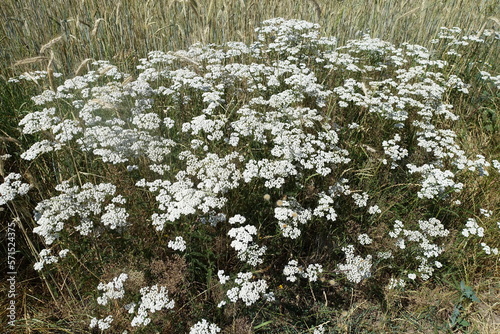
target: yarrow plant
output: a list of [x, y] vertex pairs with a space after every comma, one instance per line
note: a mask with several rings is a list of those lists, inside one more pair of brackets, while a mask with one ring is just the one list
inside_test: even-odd
[[30, 185], [19, 180], [23, 177], [17, 173], [10, 173], [9, 175], [5, 176], [4, 181], [0, 186], [0, 205], [4, 205], [13, 200], [17, 195], [21, 196], [27, 194], [30, 188]]
[[[223, 45], [196, 44], [187, 50], [172, 52], [153, 51], [140, 61], [134, 74], [125, 73], [108, 61], [93, 61], [86, 74], [62, 80], [55, 90], [47, 90], [32, 98], [35, 108], [19, 122], [24, 135], [38, 138], [20, 157], [29, 161], [51, 157], [71, 156], [76, 175], [68, 174], [55, 188], [56, 194], [37, 203], [34, 216], [36, 224], [33, 232], [41, 237], [47, 249], [42, 249], [34, 269], [42, 271], [68, 254], [72, 239], [111, 243], [102, 252], [109, 252], [121, 240], [146, 247], [138, 251], [148, 264], [140, 264], [148, 274], [132, 280], [129, 270], [96, 288], [103, 293], [96, 300], [103, 308], [112, 300], [123, 312], [92, 319], [89, 327], [107, 330], [128, 312], [128, 329], [161, 323], [152, 313], [178, 308], [168, 291], [176, 291], [178, 282], [161, 273], [183, 259], [190, 262], [190, 279], [198, 279], [192, 286], [208, 285], [204, 291], [192, 295], [194, 301], [218, 285], [220, 294], [210, 302], [222, 309], [230, 305], [251, 308], [257, 303], [273, 303], [287, 293], [277, 287], [299, 288], [306, 279], [311, 290], [333, 278], [355, 288], [374, 277], [392, 288], [404, 286], [406, 281], [427, 280], [443, 266], [440, 258], [446, 249], [443, 242], [452, 232], [450, 219], [440, 210], [420, 210], [432, 203], [434, 208], [452, 205], [464, 187], [463, 176], [475, 172], [480, 178], [498, 172], [498, 161], [490, 162], [483, 156], [469, 154], [460, 145], [452, 125], [458, 120], [448, 96], [466, 94], [470, 86], [454, 73], [447, 60], [434, 57], [434, 51], [406, 43], [399, 46], [365, 35], [340, 47], [334, 37], [320, 37], [318, 24], [278, 18], [263, 22], [252, 45], [232, 41]], [[30, 186], [20, 182], [20, 174], [9, 174], [0, 187], [0, 205], [27, 192]], [[221, 327], [204, 319], [189, 327], [189, 333], [220, 333]], [[462, 232], [463, 237], [482, 236], [483, 231], [471, 217]], [[311, 256], [320, 244], [333, 245], [322, 261]], [[481, 45], [494, 37], [487, 29], [477, 39], [467, 38], [468, 44]], [[209, 303], [204, 309], [223, 324], [225, 316]], [[499, 86], [496, 75], [483, 71], [479, 75]], [[398, 195], [401, 206], [389, 205], [387, 197]], [[483, 244], [484, 252], [497, 255], [497, 249]], [[180, 309], [189, 309], [188, 298], [178, 296], [185, 304]], [[82, 170], [89, 162], [97, 173]], [[380, 186], [376, 191], [367, 181], [367, 177]], [[142, 242], [142, 234], [150, 236], [154, 242]], [[129, 266], [134, 262], [123, 258], [117, 262]], [[326, 330], [322, 324], [313, 330], [321, 334]], [[444, 30], [438, 39], [450, 40]], [[107, 174], [111, 180], [102, 180], [98, 173]], [[22, 76], [11, 80], [12, 84], [24, 80]], [[129, 292], [127, 285], [140, 284]], [[153, 281], [160, 277], [166, 284]]]
[[221, 330], [216, 324], [210, 323], [207, 320], [203, 319], [202, 320], [198, 322], [190, 328], [189, 334], [215, 334], [220, 332]]

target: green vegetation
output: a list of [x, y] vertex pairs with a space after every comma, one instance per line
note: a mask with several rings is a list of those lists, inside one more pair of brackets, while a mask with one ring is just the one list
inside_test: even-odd
[[[192, 329], [205, 318], [224, 333], [497, 333], [500, 329], [500, 270], [499, 266], [500, 202], [499, 70], [500, 12], [497, 1], [395, 1], [189, 0], [113, 1], [109, 0], [27, 1], [4, 0], [0, 5], [0, 170], [3, 181], [0, 195], [1, 251], [8, 255], [15, 241], [15, 298], [0, 299], [0, 326], [10, 333], [98, 333], [107, 316], [112, 316], [110, 333], [210, 333]], [[140, 311], [146, 296], [161, 296], [161, 306]], [[14, 327], [8, 324], [10, 301], [16, 302]], [[8, 296], [13, 284], [0, 282], [0, 294]], [[13, 271], [3, 259], [1, 274]]]

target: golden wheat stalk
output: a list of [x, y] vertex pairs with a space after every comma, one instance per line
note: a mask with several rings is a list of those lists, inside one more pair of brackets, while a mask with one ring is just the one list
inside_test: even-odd
[[93, 60], [92, 58], [87, 58], [83, 60], [75, 71], [75, 76], [79, 76], [80, 75], [82, 71], [89, 62]]
[[16, 62], [11, 66], [18, 66], [22, 65], [31, 64], [43, 61], [49, 59], [46, 57], [42, 56], [38, 56], [36, 57], [32, 57], [23, 59]]
[[96, 35], [99, 25], [101, 21], [105, 21], [104, 20], [103, 18], [101, 18], [97, 19], [94, 23], [94, 24], [93, 28], [91, 32], [91, 36], [94, 37]]
[[48, 49], [52, 48], [53, 45], [57, 43], [63, 39], [63, 36], [61, 35], [52, 39], [48, 42], [42, 46], [39, 52], [41, 54], [45, 52]]
[[49, 81], [49, 85], [52, 90], [56, 92], [56, 88], [54, 80], [53, 67], [54, 54], [52, 50], [50, 52], [50, 57], [49, 61], [47, 65], [47, 76]]

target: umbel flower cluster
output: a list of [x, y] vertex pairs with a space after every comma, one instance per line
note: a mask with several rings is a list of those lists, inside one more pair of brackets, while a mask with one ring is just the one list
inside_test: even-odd
[[[40, 139], [22, 154], [22, 159], [31, 160], [76, 151], [94, 161], [94, 166], [112, 166], [114, 171], [134, 181], [134, 190], [153, 200], [153, 210], [145, 220], [136, 219], [135, 206], [115, 183], [68, 180], [55, 187], [58, 194], [39, 203], [35, 211], [36, 233], [43, 238], [48, 250], [42, 250], [37, 270], [60, 259], [49, 254], [67, 246], [69, 238], [95, 237], [108, 230], [123, 234], [137, 224], [147, 224], [134, 231], [150, 229], [171, 235], [169, 249], [189, 255], [192, 232], [208, 224], [226, 241], [232, 260], [213, 269], [225, 294], [217, 305], [222, 309], [229, 302], [251, 306], [257, 302], [274, 303], [278, 285], [295, 286], [305, 281], [315, 285], [332, 278], [354, 286], [375, 276], [393, 287], [400, 281], [427, 280], [442, 266], [438, 259], [444, 251], [443, 242], [450, 232], [443, 221], [421, 209], [420, 216], [403, 217], [376, 196], [363, 181], [363, 169], [377, 171], [393, 189], [403, 192], [408, 203], [436, 203], [447, 206], [464, 187], [459, 178], [466, 173], [477, 173], [479, 177], [498, 170], [499, 162], [468, 154], [461, 147], [451, 126], [458, 118], [446, 98], [451, 94], [466, 94], [469, 86], [453, 73], [446, 59], [434, 59], [425, 47], [405, 43], [399, 46], [365, 35], [340, 47], [334, 37], [320, 37], [318, 24], [277, 18], [266, 21], [257, 30], [256, 43], [229, 42], [223, 45], [194, 45], [186, 51], [167, 52], [153, 51], [140, 61], [135, 74], [124, 73], [108, 61], [95, 61], [86, 74], [63, 80], [56, 90], [47, 90], [32, 99], [37, 108], [19, 122], [25, 135], [38, 134]], [[125, 272], [108, 283], [100, 282], [96, 289], [103, 292], [96, 302], [104, 306], [111, 300], [125, 300], [132, 327], [149, 325], [152, 313], [177, 307], [164, 286], [147, 286], [130, 294], [122, 287], [128, 276]], [[309, 257], [300, 243], [308, 238], [318, 238], [314, 230], [323, 230], [327, 242], [335, 245], [326, 264]], [[2, 186], [2, 202], [25, 190], [13, 175]], [[219, 333], [220, 327], [202, 318], [190, 328], [190, 333]], [[105, 330], [112, 326], [112, 315], [92, 319], [91, 326]], [[470, 43], [483, 44], [495, 34], [487, 29]], [[484, 71], [481, 78], [498, 89], [498, 78]], [[479, 229], [469, 221], [463, 235], [478, 234]], [[394, 259], [408, 258], [401, 267], [386, 265]], [[384, 222], [385, 231], [371, 228], [379, 222]], [[461, 38], [453, 31], [452, 44]], [[440, 40], [451, 40], [444, 30]]]

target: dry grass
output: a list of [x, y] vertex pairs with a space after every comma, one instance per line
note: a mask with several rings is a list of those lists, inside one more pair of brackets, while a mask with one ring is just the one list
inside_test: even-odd
[[249, 0], [230, 1], [218, 0], [203, 1], [197, 0], [136, 1], [132, 0], [112, 1], [91, 0], [85, 1], [70, 0], [65, 2], [29, 0], [24, 1], [6, 0], [0, 4], [0, 16], [2, 20], [0, 31], [1, 61], [2, 71], [14, 63], [46, 55], [50, 49], [55, 53], [54, 66], [57, 71], [73, 74], [84, 59], [112, 59], [119, 63], [130, 64], [139, 57], [143, 57], [148, 51], [184, 49], [195, 42], [218, 43], [233, 40], [250, 41], [253, 37], [253, 29], [262, 21], [273, 17], [296, 18], [319, 23], [326, 34], [338, 37], [341, 42], [354, 37], [361, 31], [392, 42], [426, 43], [432, 39], [441, 26], [459, 26], [466, 30], [477, 30], [498, 26], [499, 11], [494, 0], [477, 2], [469, 0], [427, 1], [375, 1], [353, 0], [349, 1], [291, 0], [269, 0], [265, 1]]

